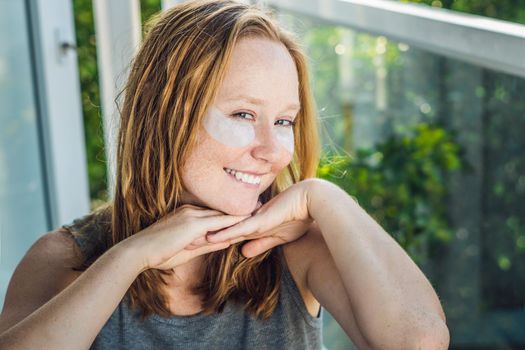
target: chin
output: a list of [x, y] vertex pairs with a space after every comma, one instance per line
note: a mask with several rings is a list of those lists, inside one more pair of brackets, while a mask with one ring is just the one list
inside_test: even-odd
[[228, 203], [217, 208], [217, 210], [219, 210], [229, 215], [250, 215], [255, 209], [257, 204], [257, 200], [256, 200], [252, 203], [248, 204], [240, 202], [232, 203]]

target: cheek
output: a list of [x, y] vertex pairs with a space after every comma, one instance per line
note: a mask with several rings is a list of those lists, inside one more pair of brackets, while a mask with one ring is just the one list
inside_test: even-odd
[[197, 135], [197, 141], [195, 146], [190, 152], [182, 170], [182, 177], [185, 183], [189, 186], [189, 185], [210, 177], [213, 173], [215, 167], [214, 165], [218, 155], [221, 150], [217, 149], [216, 145], [212, 143], [210, 139], [202, 129]]
[[287, 171], [287, 166], [289, 165], [293, 158], [293, 154], [288, 152], [283, 149], [285, 148], [281, 148], [279, 160], [274, 163], [271, 172], [272, 170], [272, 177], [268, 178], [264, 185], [265, 188], [269, 186], [283, 171]]
[[276, 166], [276, 168], [277, 168], [275, 173], [279, 173], [282, 171], [289, 165], [293, 158], [293, 154], [288, 152], [289, 151], [283, 151], [280, 160]]
[[184, 183], [188, 189], [193, 189], [198, 186], [196, 184], [202, 183], [202, 179], [209, 177], [209, 168], [206, 160], [202, 155], [199, 149], [194, 149], [186, 161], [184, 166], [182, 170], [182, 178]]
[[278, 142], [286, 151], [290, 155], [290, 159], [294, 152], [294, 136], [293, 129], [290, 127], [278, 127], [274, 132], [274, 136], [275, 138]]

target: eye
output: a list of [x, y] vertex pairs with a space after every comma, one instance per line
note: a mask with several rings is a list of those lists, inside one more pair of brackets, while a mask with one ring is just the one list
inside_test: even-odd
[[239, 112], [232, 114], [232, 117], [249, 120], [255, 120], [255, 117], [251, 114], [247, 112]]
[[287, 127], [293, 127], [295, 125], [295, 121], [290, 120], [286, 119], [280, 119], [275, 122], [275, 125], [281, 125]]

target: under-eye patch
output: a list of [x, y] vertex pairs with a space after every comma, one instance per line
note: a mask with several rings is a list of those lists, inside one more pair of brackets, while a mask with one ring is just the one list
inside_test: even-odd
[[287, 151], [292, 154], [294, 153], [294, 132], [292, 127], [286, 127], [278, 126], [273, 129], [273, 133], [275, 137], [278, 141], [286, 150]]
[[252, 143], [255, 138], [255, 132], [254, 125], [241, 120], [237, 120], [223, 113], [218, 109], [214, 107], [210, 107], [204, 119], [203, 125], [208, 134], [214, 138], [217, 141], [231, 147], [244, 147]]
[[[248, 145], [255, 140], [258, 128], [263, 127], [262, 125], [231, 116], [226, 115], [217, 108], [212, 106], [207, 112], [203, 122], [203, 125], [207, 133], [217, 141], [227, 146], [240, 148]], [[288, 152], [293, 154], [294, 150], [294, 135], [292, 127], [275, 125], [272, 129], [272, 137]]]

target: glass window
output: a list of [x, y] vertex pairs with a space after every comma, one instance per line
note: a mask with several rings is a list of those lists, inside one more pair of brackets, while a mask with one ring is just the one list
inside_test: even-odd
[[[406, 249], [426, 273], [442, 300], [451, 332], [451, 349], [525, 348], [525, 335], [522, 330], [525, 319], [525, 172], [525, 121], [523, 95], [525, 79], [500, 73], [435, 54], [388, 38], [321, 23], [311, 19], [282, 13], [282, 20], [301, 34], [309, 55], [313, 86], [323, 130], [324, 153], [340, 154], [331, 163], [324, 161], [319, 175], [339, 184], [352, 194]], [[325, 318], [325, 345], [331, 349], [347, 349], [346, 337], [331, 318]]]
[[2, 305], [9, 280], [16, 266], [30, 246], [41, 234], [50, 228], [46, 208], [46, 198], [39, 131], [39, 125], [35, 95], [35, 84], [32, 67], [31, 46], [28, 29], [28, 13], [23, 1], [0, 0], [0, 73], [0, 134], [0, 305]]

